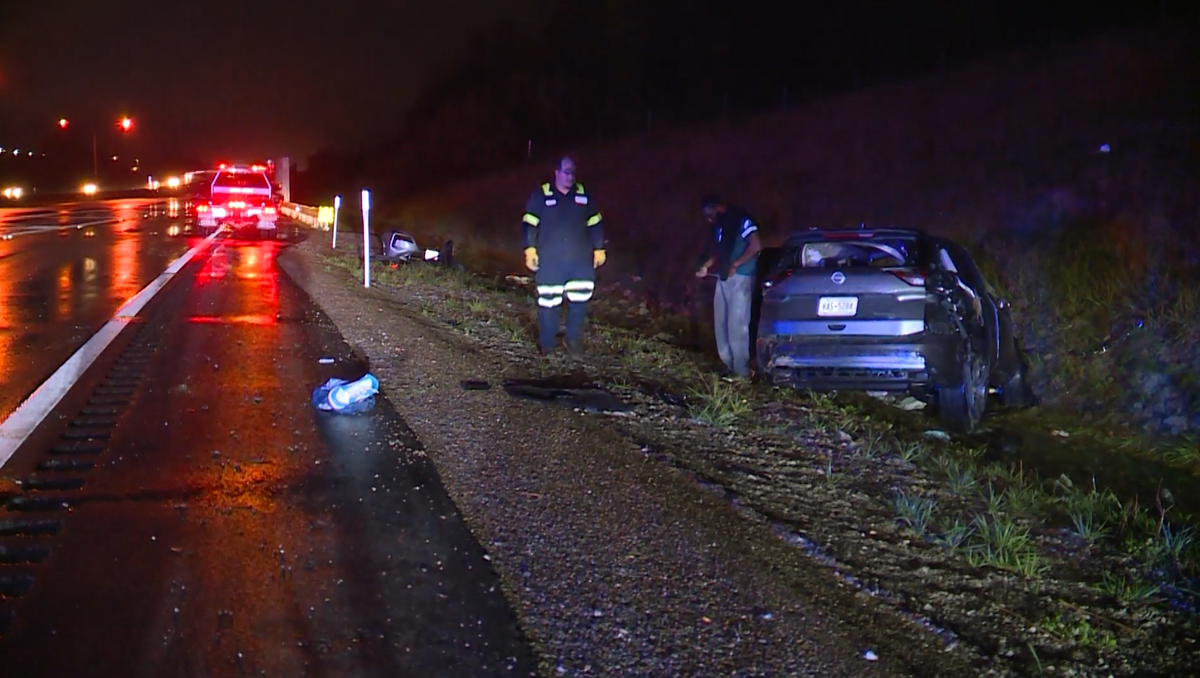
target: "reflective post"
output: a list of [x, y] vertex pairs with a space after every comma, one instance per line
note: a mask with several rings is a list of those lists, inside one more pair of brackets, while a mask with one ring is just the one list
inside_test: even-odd
[[363, 226], [363, 246], [364, 268], [364, 287], [369, 288], [370, 284], [369, 253], [369, 224], [370, 194], [369, 190], [363, 189], [361, 196], [361, 203]]
[[332, 228], [333, 229], [332, 242], [332, 247], [336, 249], [338, 221], [338, 213], [340, 209], [341, 201], [341, 195], [336, 195], [334, 202], [334, 212]]

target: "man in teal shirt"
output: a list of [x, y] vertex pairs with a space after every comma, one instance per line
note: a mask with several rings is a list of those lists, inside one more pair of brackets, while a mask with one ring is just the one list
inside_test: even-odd
[[758, 254], [762, 248], [757, 222], [745, 210], [725, 204], [719, 197], [709, 195], [702, 202], [702, 211], [712, 227], [706, 250], [708, 257], [696, 274], [698, 278], [705, 278], [715, 265], [718, 280], [714, 296], [714, 324], [718, 353], [727, 370], [737, 376], [750, 377], [750, 321]]

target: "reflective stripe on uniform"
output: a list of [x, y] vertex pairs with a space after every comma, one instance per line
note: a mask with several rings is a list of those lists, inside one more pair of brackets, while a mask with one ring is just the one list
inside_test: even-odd
[[538, 226], [541, 220], [535, 215], [528, 212], [523, 215], [523, 222], [532, 226]]
[[545, 196], [549, 196], [552, 195], [551, 186], [549, 183], [544, 183], [541, 187], [542, 191]]
[[592, 298], [595, 285], [593, 281], [581, 280], [573, 280], [566, 283], [563, 287], [568, 301], [575, 303], [579, 303], [586, 302]]
[[602, 215], [598, 212], [587, 220], [587, 226], [590, 227], [594, 226], [600, 223], [602, 219]]
[[537, 285], [538, 299], [538, 306], [545, 308], [552, 308], [561, 305], [563, 301], [563, 296], [565, 289], [565, 285]]

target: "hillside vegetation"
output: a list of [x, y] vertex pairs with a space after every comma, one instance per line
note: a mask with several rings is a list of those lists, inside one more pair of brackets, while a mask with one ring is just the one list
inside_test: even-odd
[[[581, 176], [605, 210], [610, 255], [600, 280], [610, 300], [619, 297], [655, 317], [703, 316], [710, 308], [691, 275], [704, 232], [696, 202], [705, 191], [716, 191], [760, 216], [768, 244], [777, 244], [791, 231], [816, 226], [889, 225], [918, 227], [967, 242], [1015, 306], [1033, 367], [1036, 389], [1047, 403], [1169, 434], [1200, 432], [1200, 218], [1197, 54], [1191, 36], [1181, 31], [1110, 35], [1055, 50], [1027, 50], [939, 75], [870, 89], [758, 117], [644, 134], [605, 147], [581, 149]], [[382, 206], [380, 227], [398, 226], [430, 240], [454, 239], [457, 256], [474, 269], [520, 271], [519, 215], [531, 187], [548, 179], [552, 157], [516, 169]]]

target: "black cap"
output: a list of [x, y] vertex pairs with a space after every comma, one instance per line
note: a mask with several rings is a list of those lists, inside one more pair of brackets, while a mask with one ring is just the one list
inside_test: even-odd
[[722, 201], [718, 195], [714, 193], [709, 193], [704, 195], [701, 201], [701, 209], [707, 209], [711, 207], [716, 207], [722, 204]]

